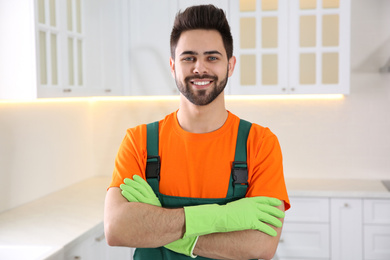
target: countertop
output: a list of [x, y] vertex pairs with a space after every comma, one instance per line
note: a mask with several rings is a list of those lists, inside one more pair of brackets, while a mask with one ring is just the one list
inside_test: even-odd
[[[110, 177], [95, 177], [86, 180], [22, 206], [0, 213], [0, 259], [25, 259], [17, 257], [21, 254], [29, 255], [29, 259], [55, 259], [55, 255], [61, 253], [70, 245], [97, 227], [102, 227], [103, 219], [104, 200], [107, 188], [110, 182]], [[332, 180], [310, 179], [286, 179], [287, 188], [290, 197], [298, 196], [315, 197], [345, 197], [368, 198], [390, 198], [390, 193], [380, 181], [370, 180]]]
[[23, 205], [19, 207], [0, 213], [0, 259], [44, 259], [50, 257], [50, 259], [57, 259], [53, 256], [60, 252], [70, 244], [77, 239], [83, 236], [91, 230], [102, 224], [103, 218], [104, 201], [107, 188], [110, 182], [110, 177], [95, 177], [78, 183], [29, 203]]
[[318, 197], [334, 197], [367, 198], [390, 198], [390, 193], [380, 180], [373, 180], [327, 179], [298, 179], [292, 178], [290, 179], [286, 178], [286, 184], [289, 196]]

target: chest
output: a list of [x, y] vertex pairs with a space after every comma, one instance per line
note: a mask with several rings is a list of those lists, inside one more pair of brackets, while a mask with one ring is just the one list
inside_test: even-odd
[[174, 196], [216, 198], [221, 198], [226, 196], [230, 178], [232, 161], [234, 161], [236, 141], [236, 137], [232, 137], [228, 135], [216, 138], [202, 139], [190, 139], [181, 138], [173, 133], [160, 138], [165, 138], [163, 142], [160, 142], [161, 169], [160, 178], [160, 191], [164, 194]]

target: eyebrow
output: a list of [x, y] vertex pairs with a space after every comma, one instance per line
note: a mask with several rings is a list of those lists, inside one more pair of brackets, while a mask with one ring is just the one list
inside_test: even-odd
[[[211, 55], [216, 54], [222, 56], [223, 56], [220, 52], [216, 50], [211, 50], [213, 51], [207, 51], [202, 54], [207, 55]], [[193, 51], [185, 51], [181, 53], [180, 56], [187, 55], [197, 55], [200, 53]]]

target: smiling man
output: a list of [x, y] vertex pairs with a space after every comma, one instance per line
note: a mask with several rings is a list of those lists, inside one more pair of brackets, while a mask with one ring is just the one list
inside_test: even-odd
[[109, 245], [136, 247], [134, 259], [188, 259], [196, 257], [200, 259], [271, 259], [275, 253], [282, 229], [284, 213], [290, 206], [284, 180], [281, 151], [277, 138], [269, 129], [240, 119], [225, 108], [224, 91], [228, 79], [233, 73], [236, 61], [233, 55], [233, 42], [229, 26], [223, 11], [211, 5], [191, 7], [177, 14], [171, 36], [171, 73], [181, 94], [179, 109], [157, 122], [128, 129], [116, 158], [112, 182], [107, 193], [105, 207], [105, 233]]
[[[178, 52], [179, 52], [178, 60], [174, 61], [172, 57], [170, 62], [173, 75], [175, 79], [177, 87], [182, 95], [195, 105], [203, 106], [209, 104], [223, 92], [227, 83], [228, 77], [230, 77], [234, 67], [235, 63], [234, 57], [228, 62], [226, 55], [219, 52], [225, 49], [221, 43], [221, 37], [218, 32], [206, 30], [193, 30], [190, 32], [183, 32], [180, 39]], [[199, 45], [205, 37], [215, 42], [219, 42], [219, 50], [206, 50], [209, 48], [214, 48], [217, 46], [209, 46]], [[184, 46], [189, 49], [196, 50], [200, 50], [201, 52], [181, 50]], [[175, 70], [175, 63], [179, 63], [177, 67], [179, 71]], [[182, 73], [185, 78], [183, 79], [179, 78]], [[213, 75], [210, 73], [220, 73]], [[230, 67], [232, 70], [228, 71]]]

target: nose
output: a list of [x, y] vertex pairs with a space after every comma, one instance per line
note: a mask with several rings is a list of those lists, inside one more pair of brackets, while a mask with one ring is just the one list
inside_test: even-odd
[[197, 60], [194, 65], [193, 73], [196, 74], [201, 74], [199, 75], [206, 74], [208, 73], [208, 69], [204, 61], [198, 60]]

